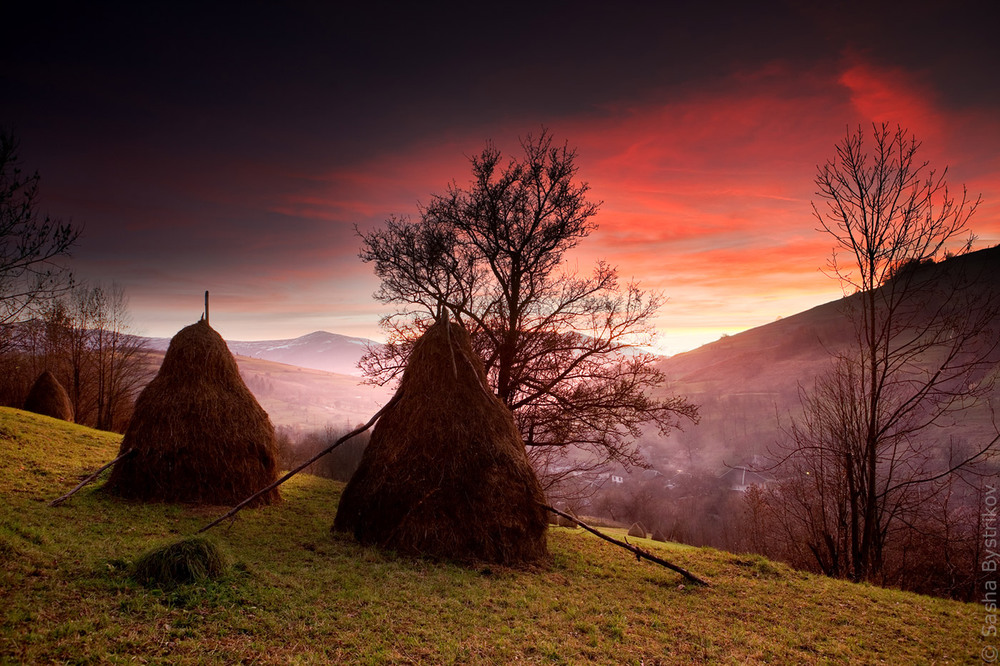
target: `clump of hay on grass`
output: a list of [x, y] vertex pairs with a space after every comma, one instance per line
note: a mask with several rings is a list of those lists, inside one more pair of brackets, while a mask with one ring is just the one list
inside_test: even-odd
[[72, 422], [74, 418], [74, 410], [67, 392], [63, 386], [49, 370], [45, 370], [38, 377], [32, 386], [25, 401], [24, 410], [39, 414]]
[[214, 542], [204, 537], [193, 537], [150, 550], [141, 556], [131, 567], [130, 576], [138, 582], [148, 587], [169, 588], [185, 584], [203, 582], [221, 577], [228, 571], [227, 558]]
[[[119, 455], [131, 450], [136, 452], [116, 462], [105, 488], [122, 497], [151, 501], [173, 501], [206, 504], [234, 505], [277, 480], [277, 452], [273, 425], [240, 376], [236, 362], [221, 336], [203, 320], [179, 331], [171, 341], [158, 374], [140, 394], [122, 441]], [[279, 499], [275, 489], [255, 500], [254, 505], [268, 504]]]
[[535, 563], [547, 560], [545, 499], [509, 409], [489, 390], [483, 364], [473, 351], [468, 334], [459, 324], [440, 322], [431, 326], [415, 344], [400, 384], [401, 398], [378, 420], [359, 467], [342, 493], [333, 529], [352, 532], [360, 542], [387, 547], [408, 554], [436, 556], [461, 561], [484, 561], [512, 565]]
[[667, 542], [667, 537], [661, 530], [657, 529], [652, 532], [651, 539], [659, 542]]

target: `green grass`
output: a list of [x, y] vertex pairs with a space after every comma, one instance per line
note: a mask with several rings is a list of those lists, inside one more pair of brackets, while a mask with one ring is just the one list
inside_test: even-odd
[[495, 567], [465, 568], [448, 563], [398, 557], [330, 532], [341, 484], [301, 474], [283, 486], [283, 503], [240, 513], [234, 522], [212, 529], [209, 537], [227, 553], [228, 567], [220, 578], [159, 589], [142, 586], [129, 573], [142, 554], [189, 536], [224, 509], [129, 503], [106, 496], [91, 485], [57, 508], [47, 504], [116, 454], [119, 437], [14, 410], [0, 408], [0, 663], [479, 663], [603, 663], [630, 664], [739, 663], [972, 663], [979, 656], [981, 607], [807, 575], [758, 557], [631, 539], [713, 582], [710, 588], [692, 587], [672, 571], [644, 562], [579, 530], [552, 528], [549, 539], [552, 562], [550, 568], [526, 571]]

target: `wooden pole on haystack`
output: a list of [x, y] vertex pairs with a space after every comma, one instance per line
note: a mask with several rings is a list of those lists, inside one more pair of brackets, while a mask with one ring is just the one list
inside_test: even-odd
[[206, 289], [205, 294], [204, 320], [206, 324], [209, 324], [209, 291]]
[[693, 583], [704, 586], [709, 586], [708, 582], [682, 568], [667, 561], [637, 546], [619, 540], [609, 536], [586, 524], [574, 516], [547, 505], [542, 505], [545, 509], [557, 515], [569, 520], [602, 539], [627, 550], [636, 555], [637, 560], [645, 559], [670, 569], [680, 574]]
[[104, 471], [112, 466], [116, 463], [136, 453], [137, 449], [130, 449], [99, 469], [95, 472], [87, 477], [68, 493], [50, 502], [48, 506], [57, 506], [65, 501], [81, 489], [96, 479]]
[[341, 437], [335, 442], [295, 468], [288, 472], [278, 480], [242, 501], [226, 513], [197, 531], [196, 534], [200, 534], [230, 518], [251, 502], [261, 495], [272, 490], [300, 472], [307, 467], [329, 453], [349, 439], [368, 430], [387, 411], [398, 402], [403, 393], [398, 388], [392, 398], [367, 422]]

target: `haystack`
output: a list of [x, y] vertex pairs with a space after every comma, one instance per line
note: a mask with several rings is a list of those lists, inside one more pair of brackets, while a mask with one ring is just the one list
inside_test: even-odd
[[32, 386], [25, 401], [24, 410], [43, 415], [72, 422], [74, 418], [74, 410], [67, 392], [63, 386], [50, 371], [46, 370], [41, 373]]
[[401, 398], [378, 420], [359, 467], [343, 491], [334, 525], [335, 530], [351, 532], [363, 543], [387, 547], [406, 554], [427, 555], [462, 561], [483, 561], [512, 565], [532, 563], [547, 559], [545, 500], [509, 409], [489, 390], [483, 364], [473, 351], [468, 333], [458, 324], [439, 322], [429, 328], [415, 344], [400, 384]]
[[646, 538], [648, 533], [645, 527], [639, 522], [634, 522], [626, 534], [629, 536], [642, 538]]
[[[179, 331], [171, 341], [158, 374], [140, 394], [121, 444], [120, 455], [134, 448], [135, 453], [117, 462], [105, 487], [109, 491], [124, 497], [149, 501], [169, 501], [229, 505], [239, 502], [277, 480], [277, 452], [272, 424], [241, 378], [235, 361], [221, 336], [202, 320]], [[267, 504], [279, 498], [275, 490], [258, 498], [255, 504]]]

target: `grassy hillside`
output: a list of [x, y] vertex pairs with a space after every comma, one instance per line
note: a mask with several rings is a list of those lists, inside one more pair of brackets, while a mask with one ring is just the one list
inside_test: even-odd
[[116, 454], [119, 437], [3, 407], [0, 418], [0, 663], [109, 663], [137, 661], [159, 663], [511, 663], [517, 661], [552, 663], [967, 663], [979, 657], [981, 607], [836, 581], [799, 573], [764, 559], [636, 540], [713, 582], [711, 589], [683, 586], [679, 575], [635, 558], [580, 531], [554, 527], [550, 532], [551, 568], [526, 571], [490, 567], [464, 568], [449, 563], [399, 558], [329, 532], [342, 485], [302, 474], [284, 486], [284, 503], [241, 513], [233, 524], [214, 529], [211, 536], [229, 555], [232, 566], [224, 579], [165, 590], [147, 589], [127, 577], [128, 564], [149, 548], [191, 534], [221, 509], [125, 503], [88, 488], [58, 508], [46, 504]]

